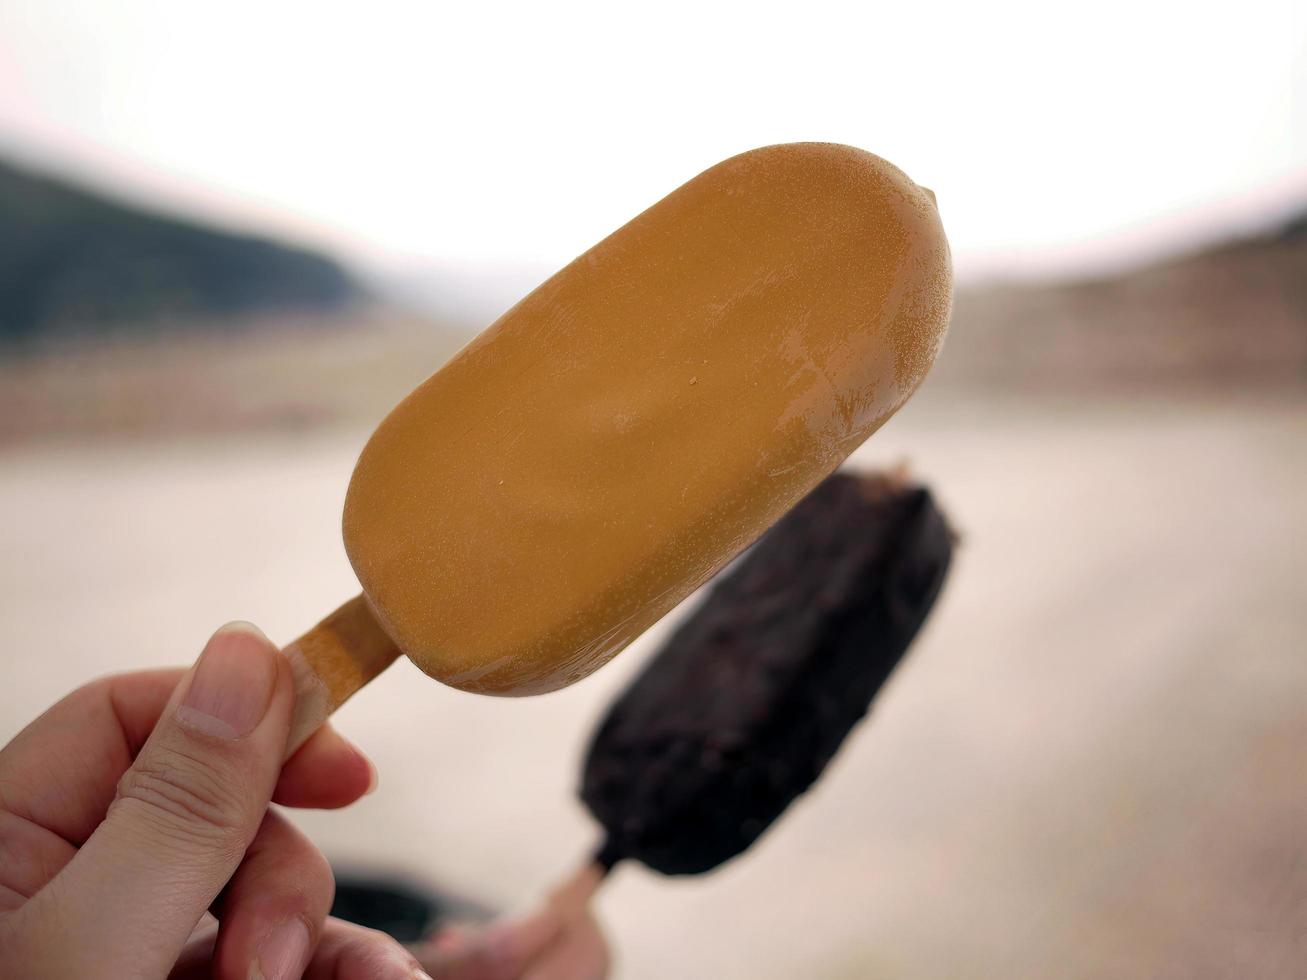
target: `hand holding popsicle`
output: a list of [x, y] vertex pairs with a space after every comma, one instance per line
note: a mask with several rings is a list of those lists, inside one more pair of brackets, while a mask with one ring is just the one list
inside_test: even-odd
[[920, 384], [941, 345], [951, 305], [951, 259], [932, 195], [882, 159], [845, 145], [811, 143], [766, 147], [726, 160], [687, 183], [570, 264], [504, 315], [398, 406], [373, 434], [354, 471], [343, 516], [346, 549], [365, 592], [289, 647], [299, 699], [292, 746], [402, 651], [430, 676], [468, 691], [513, 695], [540, 693], [570, 684], [601, 666], [760, 535], [893, 414]]
[[410, 950], [435, 980], [516, 980], [520, 978], [555, 977], [570, 980], [601, 980], [609, 974], [611, 958], [605, 936], [589, 905], [602, 879], [602, 873], [592, 865], [579, 869], [530, 912], [487, 925], [450, 926]]
[[294, 698], [290, 673], [275, 647], [254, 628], [232, 624], [212, 636], [195, 668], [121, 674], [87, 684], [53, 706], [0, 751], [0, 845], [0, 975], [7, 977], [267, 977], [330, 976], [339, 980], [413, 980], [419, 965], [395, 940], [328, 916], [334, 886], [326, 858], [269, 801], [292, 807], [341, 807], [363, 796], [374, 782], [369, 761], [327, 726], [287, 763], [281, 762]]

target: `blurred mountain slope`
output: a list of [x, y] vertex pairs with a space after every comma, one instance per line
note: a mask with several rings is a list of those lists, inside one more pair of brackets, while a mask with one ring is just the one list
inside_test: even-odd
[[54, 333], [74, 332], [99, 335], [128, 326], [138, 332], [186, 319], [227, 323], [233, 318], [273, 312], [338, 310], [360, 295], [360, 289], [337, 263], [320, 255], [257, 238], [211, 229], [190, 221], [152, 213], [46, 176], [35, 175], [0, 159], [0, 341], [33, 341]]
[[[332, 312], [258, 312], [243, 316], [170, 315], [156, 308], [140, 330], [126, 320], [91, 336], [46, 328], [26, 352], [13, 345], [0, 361], [0, 445], [50, 438], [183, 437], [200, 434], [375, 425], [384, 413], [490, 320], [484, 309], [511, 306], [508, 281], [478, 281], [486, 297], [474, 316], [465, 302], [437, 303], [443, 295], [466, 299], [476, 291], [447, 270], [429, 281], [424, 312], [375, 301]], [[955, 413], [992, 398], [1012, 396], [1036, 413], [1065, 400], [1131, 405], [1142, 399], [1301, 399], [1307, 392], [1307, 217], [1306, 213], [1275, 232], [1218, 245], [1111, 277], [1048, 282], [994, 283], [960, 289], [944, 353], [912, 409], [918, 413]], [[16, 233], [0, 221], [0, 242], [12, 250]], [[19, 211], [31, 202], [5, 200], [3, 207]], [[278, 302], [303, 295], [281, 291]]]
[[1117, 389], [1270, 388], [1307, 385], [1307, 214], [1306, 210], [1274, 232], [1258, 237], [1232, 241], [1109, 278], [1038, 284], [996, 284], [963, 290], [958, 293], [951, 331], [931, 384], [965, 383], [1018, 390], [1101, 391]]

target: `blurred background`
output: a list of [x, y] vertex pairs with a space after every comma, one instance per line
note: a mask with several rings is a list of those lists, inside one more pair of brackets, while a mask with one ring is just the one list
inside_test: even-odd
[[[959, 274], [954, 320], [942, 361], [917, 398], [854, 458], [863, 467], [908, 463], [935, 491], [963, 537], [951, 580], [915, 651], [819, 785], [749, 854], [706, 879], [669, 880], [622, 867], [599, 900], [622, 978], [1298, 977], [1307, 961], [1307, 328], [1307, 16], [1301, 3], [918, 4], [856, 10], [841, 4], [469, 4], [0, 0], [0, 736], [6, 739], [60, 695], [102, 672], [191, 661], [214, 626], [243, 617], [287, 643], [357, 589], [339, 540], [339, 512], [355, 456], [388, 407], [545, 276], [701, 169], [754, 145], [810, 139], [852, 143], [890, 159], [937, 193]], [[564, 693], [518, 702], [462, 696], [399, 664], [344, 709], [338, 724], [379, 762], [381, 789], [349, 811], [298, 818], [336, 860], [431, 879], [503, 909], [529, 904], [597, 841], [574, 792], [582, 745], [602, 709], [666, 632], [666, 622], [606, 669]]]

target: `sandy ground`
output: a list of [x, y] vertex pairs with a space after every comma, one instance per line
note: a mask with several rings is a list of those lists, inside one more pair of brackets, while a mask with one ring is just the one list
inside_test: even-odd
[[[702, 880], [671, 881], [623, 867], [599, 900], [623, 978], [1298, 978], [1307, 976], [1307, 460], [1307, 403], [999, 404], [926, 394], [861, 452], [859, 463], [880, 466], [907, 456], [934, 487], [965, 537], [953, 578], [916, 651], [820, 784], [745, 858]], [[214, 625], [246, 617], [287, 642], [355, 588], [337, 534], [340, 503], [363, 431], [146, 443], [12, 447], [0, 451], [0, 629], [7, 681], [0, 686], [0, 736], [5, 738], [68, 689], [101, 672], [191, 660]], [[480, 699], [441, 688], [404, 663], [343, 709], [338, 723], [373, 754], [383, 775], [379, 792], [348, 812], [304, 815], [302, 823], [333, 857], [434, 878], [504, 907], [528, 902], [595, 842], [595, 830], [572, 795], [583, 741], [603, 706], [661, 635], [660, 630], [575, 689], [527, 702]]]

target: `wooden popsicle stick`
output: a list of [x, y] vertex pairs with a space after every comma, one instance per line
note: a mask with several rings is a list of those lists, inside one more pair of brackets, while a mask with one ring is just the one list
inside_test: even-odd
[[577, 914], [583, 912], [605, 879], [609, 869], [594, 860], [586, 860], [574, 872], [550, 893], [549, 901], [552, 906], [565, 916]]
[[401, 652], [378, 623], [365, 597], [361, 594], [347, 602], [282, 651], [291, 664], [296, 698], [286, 756], [293, 754], [324, 721], [351, 696], [398, 658]]

